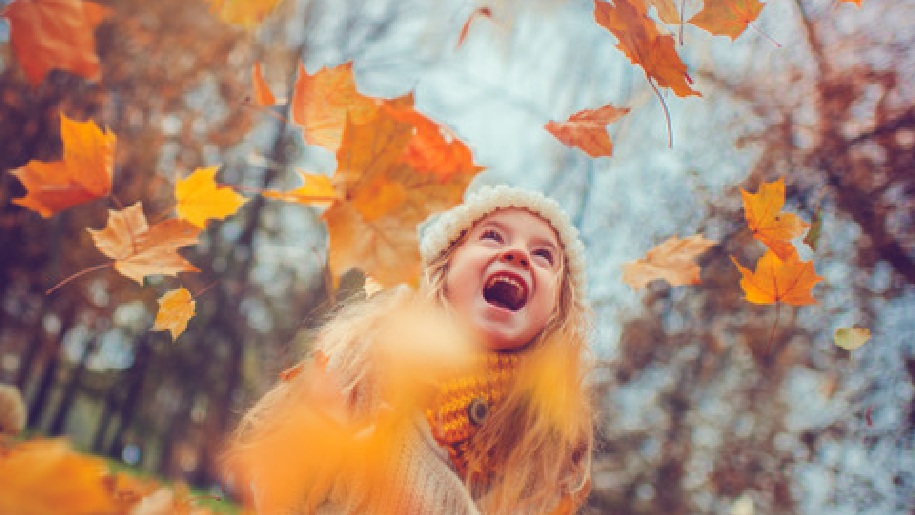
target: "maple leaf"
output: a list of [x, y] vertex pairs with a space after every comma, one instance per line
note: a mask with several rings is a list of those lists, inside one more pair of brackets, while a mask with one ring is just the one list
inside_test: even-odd
[[176, 208], [178, 217], [200, 228], [204, 228], [209, 219], [223, 219], [235, 213], [247, 200], [229, 187], [216, 185], [215, 178], [218, 166], [205, 168], [198, 168], [189, 176], [185, 179], [177, 181], [175, 186]]
[[612, 156], [612, 143], [606, 129], [607, 125], [617, 120], [629, 112], [629, 108], [618, 108], [609, 104], [596, 109], [586, 109], [571, 115], [567, 122], [560, 122], [550, 121], [545, 125], [545, 129], [565, 145], [578, 147], [592, 157]]
[[171, 290], [162, 295], [158, 300], [159, 308], [153, 328], [156, 331], [162, 331], [166, 330], [170, 331], [173, 341], [185, 330], [188, 322], [195, 314], [195, 308], [196, 304], [192, 296], [188, 290], [184, 288]]
[[650, 4], [656, 8], [659, 19], [666, 24], [677, 24], [681, 23], [681, 19], [673, 0], [649, 0]]
[[176, 252], [178, 248], [196, 244], [200, 229], [183, 220], [171, 219], [149, 227], [143, 212], [141, 202], [120, 210], [110, 210], [106, 227], [99, 230], [88, 229], [97, 248], [106, 256], [115, 260], [114, 266], [117, 271], [141, 285], [146, 275], [168, 275], [173, 276], [180, 272], [199, 271]]
[[265, 197], [290, 202], [318, 206], [325, 205], [339, 198], [339, 194], [333, 185], [329, 177], [323, 174], [311, 174], [300, 171], [297, 171], [303, 181], [303, 185], [290, 191], [264, 190], [261, 194]]
[[735, 40], [751, 23], [757, 19], [764, 5], [757, 0], [704, 0], [703, 9], [689, 20], [690, 23], [707, 31], [714, 35], [723, 35]]
[[764, 244], [778, 256], [783, 259], [797, 252], [789, 240], [801, 236], [810, 225], [802, 220], [797, 215], [790, 213], [782, 213], [781, 210], [785, 202], [785, 185], [782, 177], [771, 183], [763, 183], [756, 194], [747, 192], [741, 188], [746, 220], [755, 238]]
[[861, 347], [870, 339], [871, 335], [870, 330], [866, 328], [851, 327], [849, 328], [840, 328], [835, 330], [834, 337], [834, 342], [837, 346], [849, 351], [855, 350]]
[[15, 0], [0, 11], [0, 16], [8, 18], [10, 25], [10, 41], [28, 81], [33, 86], [39, 85], [51, 69], [62, 69], [91, 80], [99, 79], [101, 71], [93, 34], [96, 27], [110, 13], [108, 9], [97, 4], [75, 0]]
[[623, 282], [637, 290], [644, 287], [654, 279], [663, 279], [673, 286], [700, 284], [700, 267], [694, 262], [702, 253], [718, 243], [705, 239], [700, 233], [687, 238], [681, 239], [674, 236], [648, 251], [645, 258], [624, 265], [623, 272]]
[[211, 4], [210, 11], [218, 14], [219, 18], [227, 23], [248, 27], [252, 27], [262, 22], [271, 11], [279, 4], [281, 0], [210, 0]]
[[456, 135], [447, 128], [436, 123], [423, 114], [413, 109], [411, 105], [400, 105], [389, 103], [382, 107], [395, 119], [413, 125], [415, 129], [414, 135], [404, 150], [403, 159], [408, 165], [420, 172], [434, 174], [444, 183], [454, 176], [468, 174], [473, 175], [482, 171], [483, 167], [474, 165], [471, 150]]
[[670, 87], [679, 97], [701, 94], [690, 87], [686, 66], [677, 54], [673, 37], [660, 34], [655, 24], [647, 15], [647, 8], [643, 2], [624, 0], [616, 0], [613, 4], [600, 0], [595, 0], [594, 20], [613, 34], [618, 41], [617, 46], [633, 64], [641, 66], [649, 78], [653, 78], [661, 87]]
[[257, 105], [264, 106], [271, 106], [275, 104], [276, 100], [264, 78], [260, 62], [256, 62], [253, 67], [252, 74], [252, 79], [254, 91], [254, 100]]
[[291, 107], [293, 122], [301, 126], [306, 144], [323, 146], [334, 153], [339, 148], [347, 118], [355, 123], [363, 123], [373, 117], [377, 107], [374, 99], [362, 95], [357, 91], [352, 70], [352, 63], [347, 62], [332, 68], [322, 68], [313, 75], [309, 75], [301, 63], [298, 76], [295, 84]]
[[37, 212], [43, 217], [47, 218], [63, 210], [110, 195], [114, 163], [115, 134], [102, 131], [93, 121], [81, 122], [73, 121], [62, 114], [60, 131], [63, 144], [63, 160], [51, 162], [30, 161], [24, 166], [12, 172], [21, 182], [27, 191], [27, 195], [13, 200], [14, 203]]
[[740, 285], [745, 293], [747, 301], [756, 304], [769, 304], [781, 302], [797, 306], [813, 304], [817, 302], [811, 294], [812, 287], [824, 278], [816, 275], [812, 261], [801, 262], [795, 250], [784, 259], [780, 259], [770, 248], [757, 262], [755, 271], [751, 271], [741, 266], [733, 256], [732, 260], [742, 275]]
[[330, 270], [335, 277], [350, 268], [359, 268], [386, 287], [402, 282], [415, 283], [420, 271], [416, 225], [433, 212], [450, 207], [460, 202], [468, 184], [480, 168], [471, 167], [445, 177], [432, 173], [422, 173], [409, 165], [406, 153], [414, 137], [422, 137], [413, 124], [401, 121], [400, 104], [390, 108], [379, 109], [370, 121], [360, 124], [348, 119], [341, 146], [337, 153], [338, 168], [333, 178], [344, 196], [322, 215], [328, 226], [330, 245], [328, 256]]
[[31, 515], [57, 513], [87, 514], [120, 513], [103, 480], [108, 470], [101, 459], [81, 455], [72, 451], [64, 439], [37, 439], [20, 443], [0, 456], [0, 509], [0, 513]]

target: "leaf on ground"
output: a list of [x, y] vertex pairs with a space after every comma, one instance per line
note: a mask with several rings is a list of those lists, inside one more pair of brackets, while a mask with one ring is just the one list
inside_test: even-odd
[[97, 248], [105, 255], [115, 261], [114, 268], [123, 275], [142, 285], [145, 275], [165, 275], [174, 276], [181, 272], [199, 270], [177, 253], [178, 248], [196, 244], [200, 229], [183, 220], [171, 219], [149, 227], [140, 202], [121, 210], [110, 210], [106, 227], [99, 230], [88, 229]]
[[801, 262], [796, 250], [783, 259], [779, 258], [770, 248], [757, 262], [755, 271], [751, 271], [741, 266], [734, 256], [732, 260], [742, 275], [740, 285], [745, 293], [746, 300], [755, 304], [772, 304], [778, 302], [799, 306], [813, 304], [817, 302], [812, 295], [812, 288], [824, 278], [816, 274], [812, 261]]
[[153, 330], [158, 331], [162, 331], [167, 330], [171, 332], [173, 341], [184, 332], [189, 321], [195, 314], [196, 303], [189, 291], [183, 287], [178, 289], [170, 290], [158, 299], [159, 309], [154, 323]]
[[204, 168], [198, 168], [187, 178], [177, 181], [175, 187], [176, 209], [178, 217], [200, 228], [204, 228], [208, 220], [213, 219], [222, 220], [235, 213], [247, 200], [230, 187], [218, 185], [215, 181], [215, 176], [218, 166]]
[[322, 68], [313, 75], [309, 75], [304, 67], [300, 64], [298, 77], [295, 84], [291, 108], [293, 122], [301, 126], [306, 143], [310, 145], [319, 145], [333, 152], [337, 151], [341, 143], [344, 129], [348, 119], [355, 123], [364, 123], [373, 117], [377, 108], [376, 101], [370, 97], [363, 96], [357, 91], [352, 70], [352, 63], [348, 62], [332, 68]]
[[781, 212], [785, 202], [785, 186], [783, 177], [772, 183], [763, 183], [756, 194], [747, 192], [741, 188], [746, 220], [755, 238], [764, 244], [782, 259], [796, 253], [795, 249], [790, 240], [802, 235], [810, 225], [794, 214]]
[[691, 18], [688, 22], [709, 32], [714, 35], [723, 35], [735, 40], [757, 18], [765, 5], [757, 0], [704, 0], [704, 6], [702, 10]]
[[861, 347], [871, 338], [871, 334], [869, 328], [851, 327], [849, 328], [840, 328], [835, 330], [834, 337], [835, 345], [849, 351], [855, 350]]
[[261, 23], [275, 8], [279, 4], [281, 0], [210, 0], [211, 5], [210, 11], [217, 14], [221, 20], [227, 23], [251, 28]]
[[62, 69], [91, 80], [100, 78], [101, 70], [94, 35], [95, 28], [110, 13], [109, 9], [98, 4], [76, 0], [15, 0], [0, 11], [0, 17], [8, 18], [10, 25], [10, 42], [29, 83], [34, 86], [39, 85], [51, 69]]
[[260, 62], [255, 62], [252, 72], [252, 80], [254, 92], [254, 100], [257, 105], [264, 106], [273, 106], [276, 102], [275, 98], [270, 89], [263, 76], [262, 68]]
[[610, 104], [596, 109], [586, 109], [571, 115], [566, 122], [549, 121], [545, 126], [546, 130], [565, 145], [579, 148], [592, 157], [611, 156], [613, 147], [606, 127], [628, 113], [630, 108], [618, 108]]
[[108, 471], [105, 464], [101, 459], [79, 454], [71, 450], [69, 445], [62, 439], [37, 439], [17, 444], [0, 457], [0, 513], [30, 515], [59, 513], [82, 514], [121, 513], [103, 481]]
[[27, 191], [27, 195], [12, 201], [17, 204], [37, 212], [43, 217], [47, 218], [63, 210], [107, 196], [111, 192], [116, 137], [113, 133], [101, 130], [93, 121], [82, 122], [74, 121], [61, 114], [61, 137], [63, 144], [63, 160], [51, 162], [30, 161], [24, 166], [12, 172], [21, 182]]
[[681, 239], [675, 236], [648, 251], [645, 257], [625, 265], [623, 269], [623, 282], [637, 290], [644, 287], [650, 282], [656, 279], [661, 279], [666, 281], [672, 286], [700, 284], [700, 269], [695, 260], [717, 242], [705, 239], [700, 233], [686, 238]]
[[677, 96], [683, 97], [693, 95], [701, 96], [699, 92], [691, 88], [686, 66], [682, 61], [676, 51], [674, 37], [660, 34], [654, 21], [648, 17], [646, 4], [637, 0], [615, 0], [613, 4], [600, 0], [595, 1], [594, 16], [596, 22], [611, 32], [618, 41], [617, 46], [632, 63], [642, 67], [650, 79], [654, 79], [659, 86], [671, 88]]
[[307, 205], [322, 206], [328, 205], [339, 198], [339, 194], [328, 176], [323, 174], [312, 174], [300, 171], [297, 172], [303, 180], [303, 185], [291, 191], [265, 190], [261, 193], [265, 197], [282, 201]]

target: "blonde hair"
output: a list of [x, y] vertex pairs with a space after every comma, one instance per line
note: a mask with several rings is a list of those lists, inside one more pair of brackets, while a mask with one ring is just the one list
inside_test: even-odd
[[[563, 259], [559, 296], [556, 308], [539, 335], [523, 349], [524, 359], [519, 361], [516, 381], [500, 407], [494, 410], [475, 436], [470, 451], [466, 484], [484, 513], [542, 512], [547, 507], [554, 507], [563, 498], [586, 492], [590, 474], [591, 452], [593, 444], [593, 426], [590, 389], [586, 387], [585, 378], [592, 366], [587, 348], [587, 339], [591, 324], [590, 310], [580, 299]], [[466, 240], [469, 228], [444, 251], [425, 266], [422, 289], [440, 304], [447, 306], [445, 280], [453, 254]], [[497, 471], [492, 475], [481, 471]]]
[[[542, 512], [577, 494], [587, 493], [593, 437], [590, 393], [583, 380], [590, 369], [587, 341], [591, 313], [582, 303], [563, 259], [562, 282], [554, 312], [539, 335], [521, 352], [515, 384], [474, 437], [465, 483], [483, 513]], [[270, 506], [291, 506], [310, 512], [332, 493], [333, 479], [322, 473], [327, 467], [312, 464], [307, 454], [285, 456], [283, 471], [274, 470], [277, 463], [264, 458], [264, 449], [295, 449], [295, 431], [289, 429], [291, 419], [301, 419], [310, 406], [301, 397], [309, 394], [309, 373], [300, 373], [281, 382], [259, 400], [242, 418], [224, 456], [232, 471], [241, 469], [258, 485], [260, 498], [269, 498]], [[379, 293], [368, 300], [351, 302], [341, 308], [317, 333], [314, 350], [321, 356], [327, 356], [327, 367], [333, 370], [352, 420], [367, 420], [377, 414], [380, 385], [372, 364], [374, 338], [388, 316], [407, 302], [403, 289]], [[447, 307], [445, 279], [454, 251], [466, 240], [466, 232], [425, 266], [420, 290], [425, 300]], [[352, 495], [363, 496], [363, 504], [372, 502], [363, 490]], [[314, 474], [300, 469], [316, 465]], [[299, 366], [308, 365], [313, 358], [306, 358]]]

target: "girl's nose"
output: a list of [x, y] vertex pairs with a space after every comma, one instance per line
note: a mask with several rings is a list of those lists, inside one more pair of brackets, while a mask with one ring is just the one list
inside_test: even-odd
[[502, 253], [501, 258], [500, 256], [501, 261], [517, 266], [527, 269], [529, 266], [529, 260], [527, 255], [524, 251], [517, 249], [508, 249]]

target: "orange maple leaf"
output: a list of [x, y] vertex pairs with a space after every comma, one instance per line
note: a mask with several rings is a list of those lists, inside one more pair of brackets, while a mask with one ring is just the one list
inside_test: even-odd
[[629, 108], [618, 108], [609, 104], [596, 109], [586, 109], [571, 115], [567, 122], [560, 122], [550, 121], [545, 125], [545, 129], [565, 145], [578, 147], [592, 157], [611, 156], [613, 146], [605, 126], [614, 122], [629, 112]]
[[14, 200], [14, 203], [35, 211], [47, 218], [65, 209], [107, 196], [111, 192], [116, 136], [112, 133], [103, 131], [92, 121], [76, 122], [61, 114], [61, 137], [63, 144], [63, 157], [61, 161], [45, 162], [32, 160], [24, 166], [12, 172], [22, 183], [28, 195]]
[[195, 315], [195, 310], [196, 304], [192, 296], [188, 290], [184, 288], [171, 290], [162, 295], [158, 300], [159, 308], [153, 328], [156, 331], [162, 331], [166, 330], [170, 331], [173, 341], [185, 330], [189, 320]]
[[352, 63], [348, 62], [332, 68], [322, 68], [313, 75], [309, 75], [304, 67], [300, 64], [298, 77], [295, 84], [291, 107], [293, 122], [301, 126], [306, 144], [323, 146], [334, 153], [339, 148], [347, 118], [355, 123], [363, 123], [373, 117], [377, 107], [375, 99], [361, 95], [357, 90], [352, 70]]
[[419, 172], [411, 164], [407, 151], [414, 137], [423, 137], [413, 124], [401, 121], [396, 109], [379, 109], [369, 122], [358, 124], [348, 120], [341, 145], [337, 153], [338, 168], [334, 177], [343, 197], [322, 215], [327, 224], [330, 242], [329, 265], [335, 277], [350, 268], [360, 268], [386, 287], [402, 282], [415, 283], [420, 271], [416, 225], [433, 212], [451, 207], [461, 201], [465, 189], [479, 168], [469, 167], [445, 177], [436, 174]]
[[204, 228], [209, 219], [223, 219], [235, 213], [247, 200], [230, 187], [216, 185], [215, 176], [218, 166], [205, 168], [198, 168], [189, 176], [185, 179], [177, 181], [175, 186], [176, 208], [178, 217], [200, 228]]
[[109, 209], [108, 223], [105, 228], [98, 230], [88, 229], [96, 246], [104, 255], [115, 260], [114, 266], [117, 271], [141, 285], [146, 275], [168, 275], [173, 276], [182, 271], [199, 271], [176, 252], [178, 248], [196, 244], [200, 229], [183, 220], [171, 219], [149, 227], [142, 209], [142, 204], [138, 203], [118, 211]]
[[33, 86], [39, 85], [51, 69], [62, 69], [92, 80], [98, 79], [101, 71], [96, 49], [94, 34], [95, 27], [110, 13], [108, 9], [97, 4], [75, 0], [15, 0], [0, 11], [0, 16], [8, 18], [10, 25], [10, 41], [28, 81]]
[[281, 0], [210, 0], [211, 4], [210, 11], [217, 14], [224, 22], [247, 27], [252, 27], [262, 22], [271, 11], [279, 4]]
[[264, 106], [271, 106], [275, 104], [276, 100], [264, 78], [260, 62], [255, 62], [252, 72], [252, 78], [254, 93], [254, 100], [257, 105]]
[[623, 270], [623, 282], [637, 290], [644, 287], [653, 280], [660, 279], [667, 281], [672, 286], [700, 284], [700, 267], [694, 262], [702, 253], [718, 243], [705, 239], [700, 233], [687, 238], [681, 239], [674, 236], [648, 251], [644, 258], [625, 264]]
[[307, 205], [324, 206], [339, 198], [339, 194], [328, 176], [321, 174], [311, 174], [300, 171], [296, 171], [303, 180], [303, 185], [290, 191], [265, 190], [261, 193], [265, 197], [280, 200], [287, 202], [298, 203]]
[[735, 40], [757, 18], [765, 5], [757, 0], [705, 0], [703, 9], [689, 20], [690, 23], [707, 31], [714, 35], [723, 35]]
[[677, 24], [681, 23], [681, 19], [673, 0], [649, 0], [649, 3], [655, 7], [657, 11], [659, 19], [666, 24]]
[[595, 0], [594, 20], [613, 34], [618, 40], [617, 46], [633, 64], [637, 64], [643, 68], [649, 78], [655, 80], [661, 87], [670, 87], [679, 97], [701, 94], [691, 88], [686, 66], [676, 52], [674, 37], [660, 34], [655, 23], [647, 16], [647, 8], [644, 2], [625, 0], [615, 0], [613, 4], [600, 0]]
[[[471, 151], [450, 129], [436, 123], [409, 105], [399, 105], [395, 102], [384, 105], [383, 109], [397, 120], [414, 125], [415, 133], [404, 151], [403, 159], [410, 166], [419, 172], [435, 174], [443, 183], [456, 175], [468, 174], [473, 175], [484, 169], [474, 164]], [[401, 103], [413, 103], [409, 100]]]
[[69, 513], [80, 514], [121, 513], [103, 480], [107, 474], [107, 468], [104, 462], [97, 458], [81, 455], [71, 450], [66, 441], [59, 439], [49, 440], [37, 439], [17, 444], [11, 449], [2, 451], [0, 463], [0, 513], [17, 514]]
[[772, 250], [768, 250], [757, 262], [755, 272], [741, 266], [734, 256], [732, 260], [742, 275], [740, 285], [745, 293], [746, 300], [755, 304], [770, 304], [781, 302], [797, 306], [813, 304], [817, 302], [812, 295], [811, 291], [814, 285], [824, 279], [817, 275], [812, 261], [801, 262], [796, 251], [792, 251], [785, 259], [781, 259]]
[[785, 186], [783, 177], [772, 183], [763, 183], [756, 194], [749, 193], [741, 188], [746, 220], [755, 238], [764, 244], [783, 260], [796, 251], [790, 240], [797, 237], [801, 236], [810, 225], [802, 220], [796, 214], [780, 212], [785, 202]]

